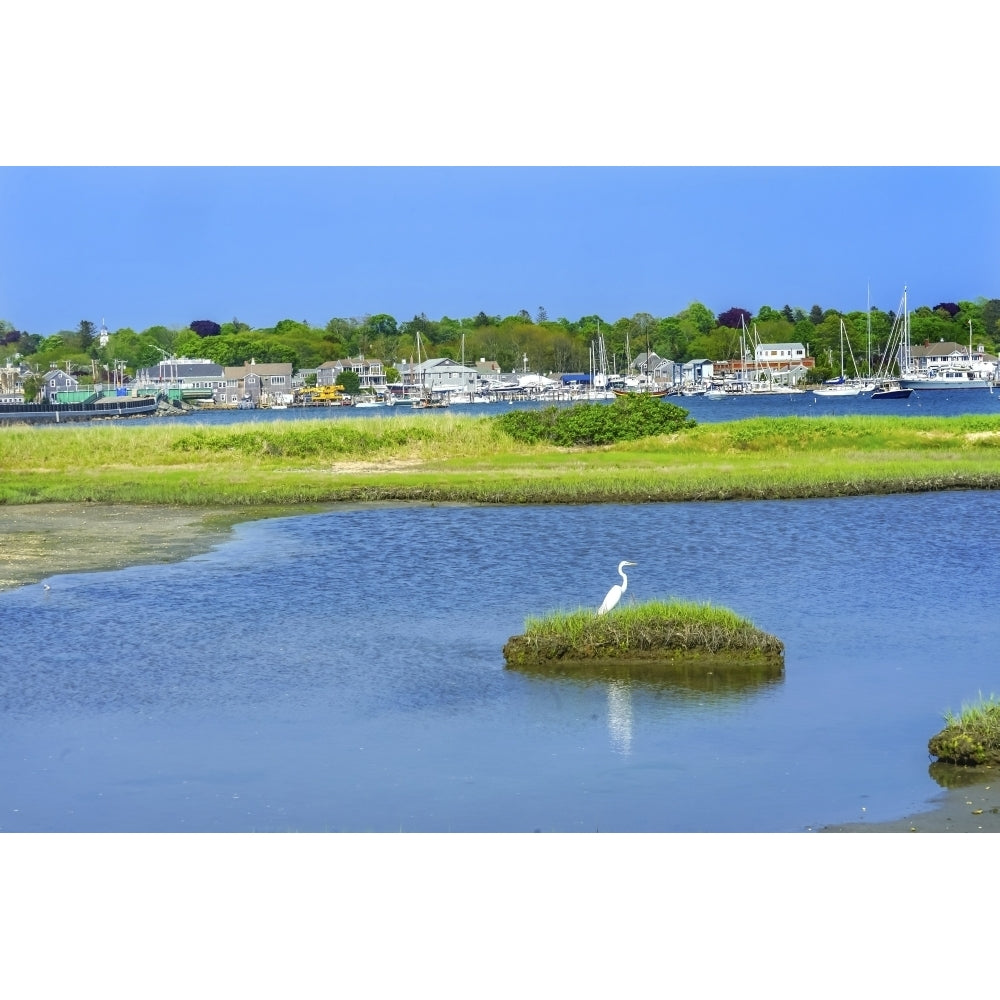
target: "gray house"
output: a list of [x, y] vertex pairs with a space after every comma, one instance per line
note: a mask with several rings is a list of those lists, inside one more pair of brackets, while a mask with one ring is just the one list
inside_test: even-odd
[[448, 358], [433, 358], [412, 366], [401, 365], [400, 370], [404, 383], [422, 386], [429, 391], [437, 392], [448, 391], [474, 392], [480, 379], [479, 371]]
[[257, 363], [252, 360], [243, 366], [227, 366], [224, 370], [224, 384], [213, 394], [214, 401], [219, 404], [238, 405], [242, 402], [256, 406], [290, 402], [292, 391], [292, 365], [288, 363]]
[[681, 366], [681, 382], [697, 384], [710, 381], [714, 373], [714, 363], [709, 359], [705, 358], [691, 359]]
[[137, 371], [136, 382], [141, 387], [178, 388], [185, 394], [213, 397], [217, 391], [225, 385], [223, 366], [206, 359], [177, 358], [163, 360], [156, 365]]
[[58, 392], [75, 392], [79, 390], [79, 380], [73, 376], [57, 368], [52, 368], [43, 377], [43, 392], [45, 401], [52, 403], [57, 402]]

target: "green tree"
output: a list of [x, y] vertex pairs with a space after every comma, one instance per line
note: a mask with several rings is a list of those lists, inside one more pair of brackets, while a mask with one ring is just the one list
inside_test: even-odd
[[715, 314], [700, 302], [694, 301], [677, 316], [682, 320], [687, 320], [694, 328], [697, 333], [706, 334], [715, 328], [716, 324]]
[[140, 341], [138, 347], [132, 355], [124, 359], [135, 369], [152, 367], [158, 364], [163, 358], [162, 351], [155, 342], [147, 339]]
[[[192, 330], [185, 330], [178, 335], [173, 344], [173, 351], [167, 353], [174, 353], [179, 357], [204, 358], [210, 358], [213, 344], [222, 339], [222, 335], [210, 338], [201, 338]], [[155, 343], [151, 338], [146, 338]]]
[[1000, 339], [1000, 299], [989, 299], [983, 304], [981, 312], [981, 319], [986, 337], [995, 345]]
[[714, 361], [726, 360], [738, 357], [740, 332], [728, 327], [722, 326], [708, 333], [692, 338], [688, 346], [689, 359], [694, 358], [707, 358]]
[[963, 330], [948, 316], [938, 311], [933, 311], [927, 307], [921, 307], [911, 313], [910, 322], [911, 343], [918, 344], [923, 342], [950, 341], [966, 344], [968, 335], [967, 327]]
[[26, 377], [23, 381], [24, 398], [26, 402], [35, 402], [43, 386], [43, 380], [42, 376], [33, 374]]
[[234, 316], [230, 322], [221, 324], [219, 332], [223, 335], [237, 334], [246, 331], [250, 331], [251, 327]]
[[88, 320], [81, 320], [77, 331], [81, 350], [86, 351], [90, 348], [95, 339], [94, 324]]
[[24, 356], [32, 355], [38, 352], [44, 339], [41, 334], [32, 334], [22, 333], [17, 343], [19, 352]]
[[335, 383], [341, 385], [348, 394], [353, 395], [358, 393], [360, 386], [360, 378], [357, 373], [349, 369], [344, 369], [338, 376]]
[[690, 334], [686, 332], [682, 323], [677, 317], [665, 317], [659, 321], [657, 334], [654, 343], [654, 349], [662, 356], [677, 361], [683, 361], [690, 360], [693, 356], [688, 349]]
[[364, 325], [365, 327], [365, 335], [369, 337], [384, 336], [388, 337], [395, 336], [398, 331], [397, 322], [394, 317], [388, 314], [378, 314], [369, 317]]

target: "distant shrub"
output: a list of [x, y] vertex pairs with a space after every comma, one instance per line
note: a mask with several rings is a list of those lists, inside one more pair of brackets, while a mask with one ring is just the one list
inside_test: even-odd
[[512, 410], [497, 418], [502, 429], [516, 441], [524, 443], [549, 443], [561, 446], [601, 445], [675, 432], [697, 426], [686, 410], [648, 394], [636, 393], [617, 397], [611, 405], [596, 403], [578, 403], [568, 408], [548, 407], [539, 411]]

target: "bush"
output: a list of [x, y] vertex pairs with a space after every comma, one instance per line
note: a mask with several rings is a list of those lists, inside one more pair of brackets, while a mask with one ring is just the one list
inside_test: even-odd
[[697, 426], [686, 410], [647, 394], [637, 393], [618, 397], [609, 405], [597, 403], [578, 403], [568, 408], [548, 407], [539, 411], [510, 411], [497, 418], [503, 431], [519, 442], [530, 444], [544, 442], [562, 446], [601, 445], [675, 432]]

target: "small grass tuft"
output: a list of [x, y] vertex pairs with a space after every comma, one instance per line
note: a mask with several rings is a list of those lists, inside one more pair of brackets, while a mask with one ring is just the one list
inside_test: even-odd
[[980, 692], [978, 702], [964, 705], [957, 716], [950, 710], [944, 713], [945, 729], [930, 739], [928, 746], [929, 752], [940, 760], [949, 763], [965, 765], [1000, 765], [1000, 701], [993, 693], [985, 700]]

